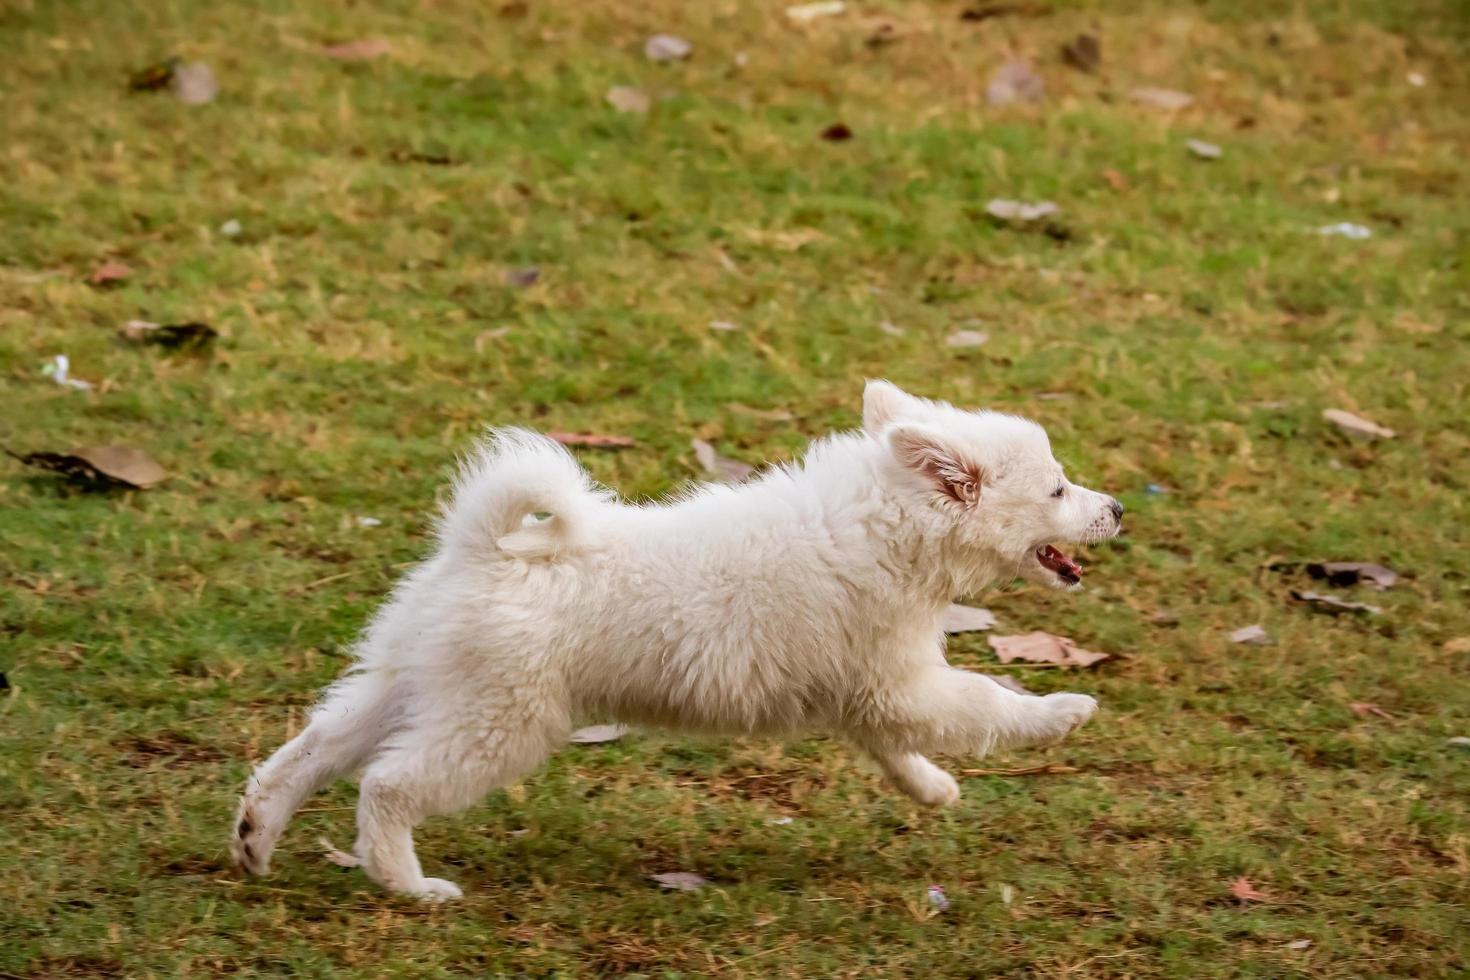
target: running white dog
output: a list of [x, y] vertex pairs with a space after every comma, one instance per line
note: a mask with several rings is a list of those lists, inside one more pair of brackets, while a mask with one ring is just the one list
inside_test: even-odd
[[1117, 534], [1123, 509], [1114, 498], [1068, 483], [1042, 428], [1024, 419], [919, 399], [877, 380], [864, 393], [863, 429], [815, 442], [800, 463], [775, 469], [742, 486], [704, 486], [665, 503], [633, 506], [594, 486], [566, 449], [527, 430], [500, 429], [464, 468], [442, 522], [437, 553], [407, 576], [364, 634], [353, 669], [328, 691], [305, 730], [254, 771], [240, 805], [232, 837], [233, 859], [251, 873], [266, 873], [276, 840], [305, 798], [337, 777], [362, 769], [355, 859], [382, 887], [434, 901], [461, 895], [454, 883], [424, 876], [410, 835], [425, 816], [455, 811], [522, 777], [565, 744], [576, 722], [603, 719], [701, 732], [787, 736], [808, 729], [835, 730], [872, 755], [897, 787], [924, 805], [948, 805], [960, 796], [956, 780], [925, 758], [926, 753], [982, 754], [994, 749], [1056, 740], [1092, 716], [1097, 703], [1082, 694], [1020, 695], [981, 675], [948, 667], [938, 620], [951, 600], [1019, 575], [1057, 587], [1076, 587], [1082, 570], [1050, 542], [1095, 542]]

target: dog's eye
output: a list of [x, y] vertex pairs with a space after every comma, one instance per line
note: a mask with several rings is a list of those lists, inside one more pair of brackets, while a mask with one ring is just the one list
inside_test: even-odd
[[1056, 487], [1058, 488], [1050, 495], [1054, 498], [1062, 498], [1065, 493], [1065, 485]]

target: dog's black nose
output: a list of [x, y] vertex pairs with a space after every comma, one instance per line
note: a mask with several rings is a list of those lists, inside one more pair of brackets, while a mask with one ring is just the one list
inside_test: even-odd
[[1115, 499], [1111, 499], [1109, 507], [1113, 515], [1117, 521], [1121, 522], [1123, 516], [1125, 511], [1123, 505]]

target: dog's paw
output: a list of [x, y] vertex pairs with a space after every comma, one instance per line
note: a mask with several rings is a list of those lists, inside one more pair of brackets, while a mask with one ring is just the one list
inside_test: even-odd
[[249, 810], [242, 812], [235, 825], [230, 844], [231, 857], [235, 866], [253, 875], [262, 876], [269, 873], [271, 853], [273, 849], [273, 838], [263, 832]]
[[923, 806], [938, 808], [952, 805], [960, 799], [961, 792], [958, 783], [950, 774], [932, 765], [929, 771], [911, 780], [904, 788], [908, 795]]
[[463, 892], [458, 886], [448, 880], [436, 878], [424, 878], [414, 887], [405, 893], [422, 902], [430, 904], [438, 904], [463, 898]]
[[1060, 739], [1090, 719], [1096, 711], [1098, 706], [1096, 700], [1091, 696], [1073, 693], [1054, 693], [1045, 696], [1041, 701], [1048, 717], [1046, 736], [1052, 739]]

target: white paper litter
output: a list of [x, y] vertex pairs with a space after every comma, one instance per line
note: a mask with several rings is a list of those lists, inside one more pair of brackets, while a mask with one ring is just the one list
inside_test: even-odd
[[92, 383], [79, 379], [70, 377], [69, 358], [63, 354], [58, 354], [49, 362], [42, 365], [41, 369], [42, 373], [52, 378], [59, 385], [87, 391], [92, 388]]
[[1339, 236], [1354, 240], [1365, 240], [1372, 237], [1373, 231], [1365, 226], [1349, 222], [1341, 222], [1336, 224], [1326, 225], [1318, 228], [1316, 233], [1326, 236]]

